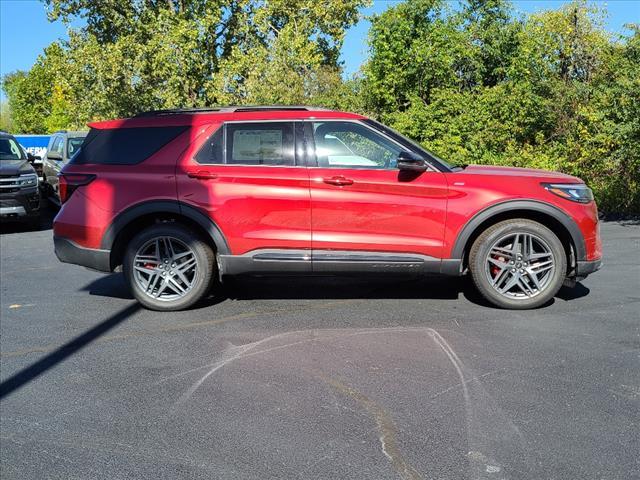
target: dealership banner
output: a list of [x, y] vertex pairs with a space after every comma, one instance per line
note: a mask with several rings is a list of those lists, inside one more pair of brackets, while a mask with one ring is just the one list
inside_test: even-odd
[[14, 136], [16, 139], [25, 150], [35, 156], [43, 157], [46, 152], [50, 137], [50, 135], [22, 135], [18, 134]]

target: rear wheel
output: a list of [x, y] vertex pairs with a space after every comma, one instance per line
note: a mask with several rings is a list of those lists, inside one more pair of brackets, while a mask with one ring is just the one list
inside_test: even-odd
[[147, 308], [160, 311], [172, 311], [186, 309], [202, 299], [211, 287], [215, 271], [214, 254], [210, 246], [201, 239], [198, 234], [179, 224], [157, 224], [143, 230], [132, 239], [127, 247], [123, 263], [123, 270], [127, 281], [135, 298]]
[[501, 222], [490, 227], [477, 238], [471, 249], [469, 257], [469, 266], [474, 283], [483, 297], [493, 304], [502, 308], [515, 309], [528, 309], [543, 305], [552, 299], [561, 287], [566, 276], [567, 262], [564, 247], [556, 235], [542, 224], [526, 219], [514, 219]]

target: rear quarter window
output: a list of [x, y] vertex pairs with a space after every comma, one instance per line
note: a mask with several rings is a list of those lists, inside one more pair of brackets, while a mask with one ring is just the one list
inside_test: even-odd
[[173, 126], [169, 127], [149, 127], [105, 129], [91, 129], [81, 146], [80, 150], [71, 158], [71, 163], [78, 164], [134, 165], [144, 161], [182, 133], [187, 130], [188, 126]]

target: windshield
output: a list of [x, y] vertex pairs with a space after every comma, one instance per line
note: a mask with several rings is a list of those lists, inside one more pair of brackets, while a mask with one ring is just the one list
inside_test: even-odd
[[76, 153], [81, 146], [84, 141], [84, 137], [78, 137], [74, 138], [70, 138], [68, 139], [67, 150], [67, 157], [70, 158]]
[[416, 142], [393, 129], [381, 123], [371, 119], [365, 119], [364, 122], [385, 134], [401, 144], [412, 147], [411, 150], [416, 150], [424, 155], [435, 163], [440, 165], [446, 170], [452, 170], [452, 166]]
[[24, 160], [25, 158], [24, 153], [15, 139], [8, 137], [0, 138], [0, 160]]

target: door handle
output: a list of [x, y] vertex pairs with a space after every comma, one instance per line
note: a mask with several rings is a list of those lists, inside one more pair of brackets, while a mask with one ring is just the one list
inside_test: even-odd
[[334, 176], [332, 177], [327, 177], [323, 178], [323, 182], [329, 184], [339, 186], [351, 185], [355, 182], [351, 179], [347, 178], [343, 176]]
[[217, 179], [218, 175], [214, 173], [202, 170], [198, 170], [200, 171], [191, 171], [187, 172], [187, 176], [191, 178], [200, 179]]

